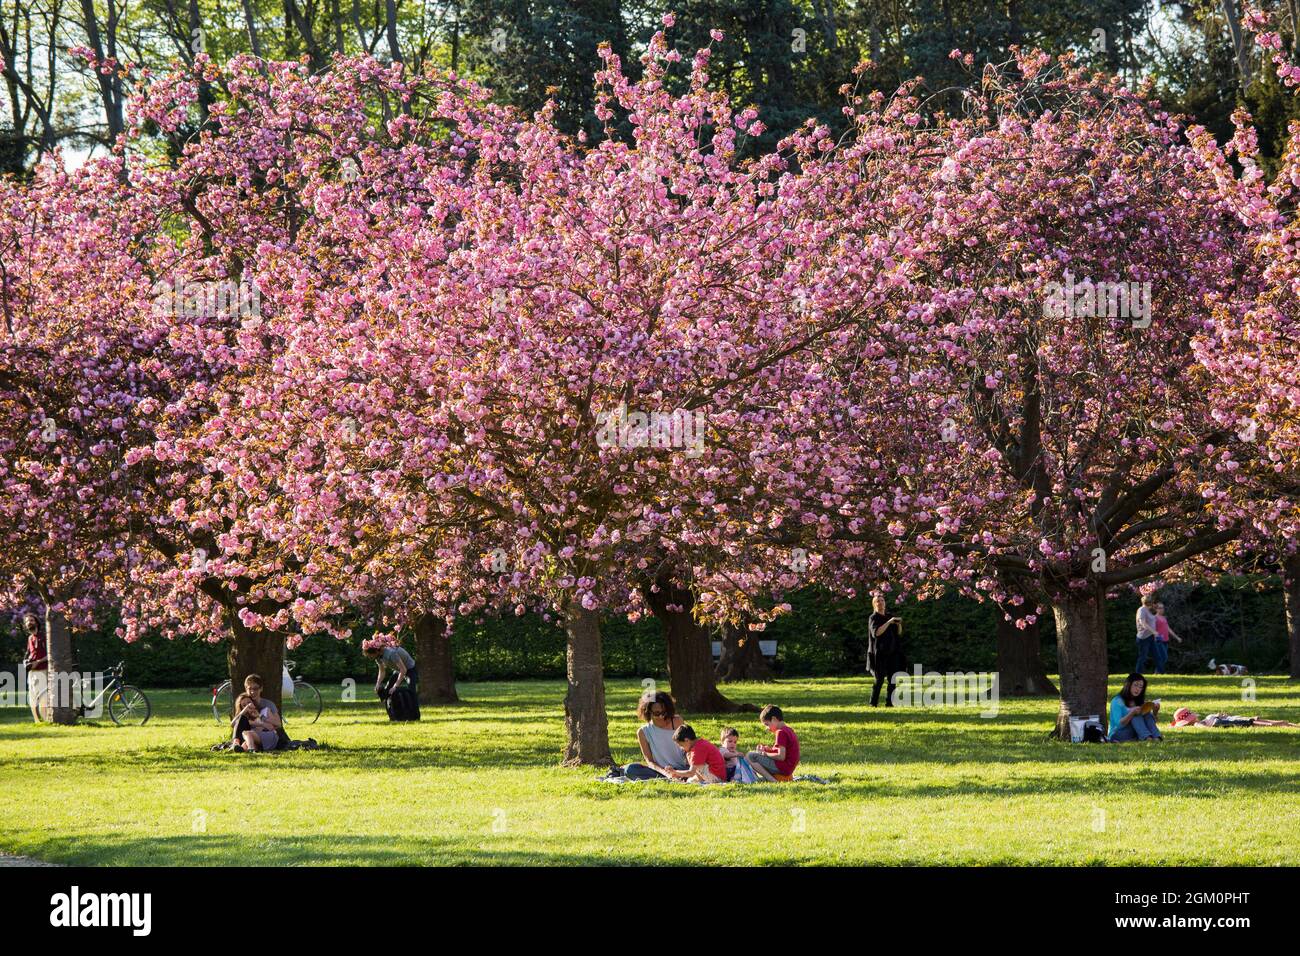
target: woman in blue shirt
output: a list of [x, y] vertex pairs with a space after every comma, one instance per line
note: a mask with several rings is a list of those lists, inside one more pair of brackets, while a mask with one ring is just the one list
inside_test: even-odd
[[1134, 740], [1161, 740], [1162, 736], [1158, 730], [1156, 719], [1160, 706], [1159, 701], [1152, 702], [1151, 709], [1144, 713], [1146, 705], [1145, 692], [1147, 684], [1145, 678], [1140, 673], [1131, 673], [1126, 679], [1120, 691], [1110, 702], [1110, 740], [1116, 742]]

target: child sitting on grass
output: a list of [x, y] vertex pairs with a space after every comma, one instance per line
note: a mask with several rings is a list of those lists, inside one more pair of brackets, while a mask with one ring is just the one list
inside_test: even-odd
[[719, 749], [707, 740], [698, 739], [691, 725], [683, 724], [673, 734], [674, 740], [687, 757], [688, 770], [677, 770], [670, 767], [663, 770], [673, 778], [706, 784], [725, 783], [727, 778], [725, 761]]
[[731, 727], [724, 727], [721, 732], [719, 748], [726, 767], [726, 777], [728, 781], [732, 780], [737, 765], [742, 756], [738, 749], [738, 731]]
[[800, 744], [794, 731], [783, 719], [783, 713], [780, 707], [769, 704], [762, 709], [759, 718], [764, 727], [775, 735], [774, 745], [761, 745], [747, 755], [747, 759], [759, 776], [770, 781], [775, 781], [775, 774], [791, 777], [800, 760]]

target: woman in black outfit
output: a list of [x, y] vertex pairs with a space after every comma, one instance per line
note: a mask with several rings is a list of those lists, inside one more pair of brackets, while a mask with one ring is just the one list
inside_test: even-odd
[[894, 674], [905, 669], [902, 640], [902, 623], [900, 618], [887, 615], [884, 595], [877, 593], [873, 598], [873, 612], [869, 619], [868, 669], [875, 679], [870, 706], [878, 707], [882, 684], [888, 684], [885, 705], [892, 708], [892, 697], [895, 689]]

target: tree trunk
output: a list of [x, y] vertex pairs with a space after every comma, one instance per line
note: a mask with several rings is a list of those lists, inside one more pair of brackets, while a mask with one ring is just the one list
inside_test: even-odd
[[774, 676], [759, 647], [759, 634], [745, 627], [729, 624], [723, 628], [721, 653], [716, 669], [717, 678], [722, 682], [743, 681], [772, 681]]
[[1056, 596], [1052, 601], [1057, 630], [1061, 701], [1057, 720], [1056, 733], [1059, 738], [1069, 740], [1069, 718], [1097, 715], [1106, 720], [1108, 661], [1106, 634], [1100, 594], [1093, 592], [1069, 592]]
[[1037, 620], [1022, 629], [1016, 626], [1016, 621], [1033, 613], [1033, 606], [1027, 602], [1017, 606], [1011, 606], [1007, 611], [1014, 620], [1008, 621], [1000, 610], [997, 622], [997, 664], [999, 693], [1008, 696], [1058, 695], [1058, 690], [1048, 677], [1040, 655], [1040, 630]]
[[563, 763], [567, 766], [587, 765], [612, 766], [613, 760], [610, 752], [604, 688], [601, 637], [598, 614], [575, 604], [566, 611], [565, 624], [567, 638], [566, 667], [568, 686], [565, 701], [566, 748]]
[[438, 704], [453, 703], [459, 700], [456, 689], [451, 639], [447, 632], [445, 619], [432, 614], [425, 614], [420, 617], [415, 626], [416, 658], [419, 671], [419, 699], [421, 704]]
[[1292, 680], [1300, 679], [1300, 552], [1289, 558], [1284, 567], [1284, 599], [1289, 645], [1289, 675]]
[[695, 597], [689, 589], [675, 586], [665, 576], [657, 579], [658, 591], [653, 590], [648, 581], [642, 583], [642, 594], [663, 629], [667, 651], [667, 667], [672, 694], [678, 711], [685, 713], [726, 713], [752, 710], [757, 711], [757, 707], [732, 701], [718, 691], [712, 659], [710, 634], [694, 619], [692, 612]]
[[263, 679], [263, 697], [273, 702], [282, 715], [282, 674], [285, 660], [284, 639], [283, 634], [254, 630], [247, 627], [231, 614], [233, 636], [228, 645], [228, 667], [232, 690], [232, 710], [229, 716], [233, 717], [233, 701], [243, 692], [245, 678], [251, 674], [256, 674]]
[[76, 682], [77, 678], [72, 639], [65, 618], [61, 612], [50, 609], [47, 602], [44, 617], [45, 637], [48, 661], [47, 691], [51, 706], [50, 710], [52, 722], [56, 724], [71, 725], [77, 723], [78, 715]]

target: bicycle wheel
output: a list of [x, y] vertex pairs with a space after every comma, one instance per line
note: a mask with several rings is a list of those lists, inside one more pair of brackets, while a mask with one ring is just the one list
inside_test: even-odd
[[151, 706], [145, 694], [139, 689], [131, 685], [123, 684], [109, 696], [108, 703], [109, 716], [117, 725], [132, 725], [143, 726], [148, 720], [151, 714]]
[[292, 712], [295, 720], [304, 720], [308, 723], [315, 723], [318, 719], [322, 710], [322, 699], [318, 690], [308, 682], [297, 678], [294, 682], [294, 693], [290, 702], [293, 707]]
[[212, 708], [214, 717], [218, 722], [229, 723], [231, 719], [231, 710], [233, 705], [231, 695], [231, 686], [230, 681], [226, 680], [214, 690], [212, 701]]

